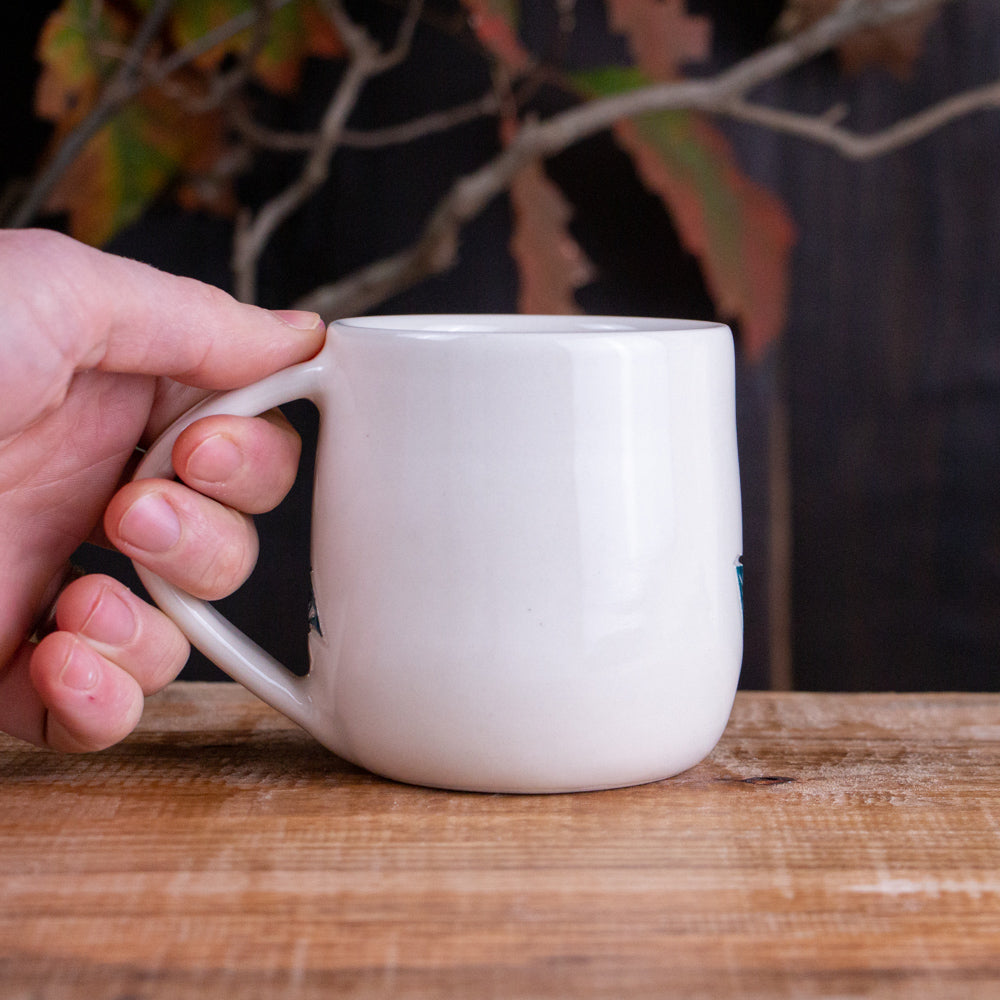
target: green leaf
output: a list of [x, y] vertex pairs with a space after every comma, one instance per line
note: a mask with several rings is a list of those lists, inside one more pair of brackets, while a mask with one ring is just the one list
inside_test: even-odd
[[650, 83], [650, 79], [635, 66], [608, 65], [575, 72], [569, 78], [588, 97], [602, 97], [615, 95], [633, 90]]

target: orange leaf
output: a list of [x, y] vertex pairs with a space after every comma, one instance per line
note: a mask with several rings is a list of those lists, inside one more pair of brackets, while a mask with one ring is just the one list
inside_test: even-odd
[[710, 19], [703, 16], [692, 16], [686, 12], [686, 0], [606, 0], [610, 27], [614, 32], [626, 35], [636, 65], [649, 77], [658, 80], [678, 79], [682, 65], [705, 61], [711, 53], [712, 27]]
[[267, 43], [255, 61], [254, 74], [267, 86], [278, 93], [290, 93], [299, 85], [304, 59], [312, 55], [330, 58], [343, 56], [346, 52], [345, 46], [328, 18], [315, 8], [313, 4], [305, 0], [297, 4], [291, 4], [277, 11], [272, 17], [271, 28]]
[[329, 18], [316, 8], [315, 3], [310, 2], [304, 4], [300, 14], [306, 43], [306, 53], [323, 58], [334, 58], [346, 55], [346, 47]]
[[510, 198], [514, 215], [514, 223], [510, 246], [520, 279], [518, 308], [523, 313], [572, 314], [582, 312], [574, 298], [574, 291], [593, 279], [593, 266], [568, 230], [572, 209], [557, 186], [549, 180], [540, 163], [533, 163], [518, 172], [510, 188]]
[[795, 239], [794, 226], [781, 201], [740, 172], [725, 136], [698, 116], [677, 112], [664, 112], [621, 123], [615, 128], [616, 139], [630, 155], [644, 184], [662, 199], [676, 224], [682, 244], [699, 260], [707, 287], [721, 316], [738, 320], [747, 354], [757, 359], [780, 334], [786, 318], [790, 250]]
[[36, 47], [37, 57], [42, 67], [35, 93], [35, 110], [39, 116], [67, 128], [83, 119], [96, 101], [102, 84], [113, 68], [113, 61], [99, 55], [102, 48], [113, 49], [122, 44], [128, 29], [114, 11], [102, 7], [96, 17], [90, 4], [83, 0], [66, 0], [46, 19]]
[[532, 62], [531, 56], [521, 43], [516, 30], [514, 9], [504, 0], [464, 0], [464, 5], [469, 12], [469, 21], [480, 43], [511, 73], [518, 74], [525, 72]]
[[[204, 96], [225, 52], [238, 52], [249, 43], [250, 33], [244, 32], [206, 56], [206, 61], [189, 65], [173, 75], [169, 88], [148, 88], [122, 108], [87, 144], [61, 177], [47, 200], [47, 210], [67, 213], [70, 232], [79, 239], [100, 246], [138, 215], [172, 183], [183, 206], [230, 212], [235, 208], [229, 179], [212, 176], [228, 147], [220, 110], [194, 111], [190, 98]], [[65, 0], [46, 22], [37, 47], [43, 69], [36, 94], [38, 112], [54, 121], [53, 152], [91, 113], [106, 81], [117, 67], [115, 54], [125, 50], [134, 27], [127, 15], [145, 12], [151, 0], [94, 5], [91, 0]], [[307, 0], [285, 7], [285, 20], [274, 17], [268, 42], [260, 56], [270, 71], [293, 80], [305, 52], [332, 51], [335, 42], [314, 23]], [[168, 30], [175, 47], [195, 40], [200, 34], [253, 9], [253, 0], [178, 0]]]

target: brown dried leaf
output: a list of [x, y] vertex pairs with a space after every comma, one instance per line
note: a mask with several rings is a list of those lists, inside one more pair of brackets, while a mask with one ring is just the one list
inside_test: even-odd
[[[926, 31], [940, 13], [940, 6], [933, 6], [927, 9], [880, 26], [862, 29], [852, 34], [837, 47], [838, 57], [845, 71], [854, 75], [871, 66], [883, 66], [901, 80], [911, 77], [914, 65], [921, 55]], [[786, 34], [793, 34], [804, 29], [832, 11], [841, 0], [790, 0], [780, 22], [780, 29]]]
[[540, 164], [534, 163], [520, 170], [509, 189], [514, 218], [510, 247], [520, 278], [518, 310], [525, 313], [570, 314], [582, 312], [574, 297], [575, 290], [590, 282], [594, 275], [592, 264], [569, 232], [568, 225], [572, 216], [572, 209], [557, 186], [549, 180]]
[[657, 80], [670, 80], [680, 78], [682, 66], [704, 61], [711, 55], [712, 23], [708, 17], [688, 15], [685, 0], [606, 0], [610, 29], [625, 36], [636, 64], [648, 77]]

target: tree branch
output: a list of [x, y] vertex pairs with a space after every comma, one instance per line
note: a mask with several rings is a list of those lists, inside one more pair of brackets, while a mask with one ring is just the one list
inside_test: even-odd
[[[752, 91], [835, 46], [848, 35], [951, 2], [947, 0], [843, 0], [829, 15], [710, 78], [659, 83], [612, 97], [587, 102], [542, 122], [525, 122], [505, 151], [474, 172], [458, 180], [431, 214], [415, 245], [310, 293], [298, 303], [330, 317], [369, 310], [385, 299], [453, 263], [461, 229], [510, 184], [519, 169], [532, 160], [549, 157], [627, 117], [671, 109], [697, 110], [749, 122], [828, 145], [853, 160], [873, 157], [918, 140], [947, 122], [980, 109], [1000, 106], [1000, 82], [959, 94], [881, 132], [865, 136], [848, 131], [832, 116], [812, 117], [756, 104], [747, 98]], [[393, 126], [362, 132], [347, 130], [346, 122], [367, 80], [406, 59], [422, 9], [421, 0], [409, 0], [393, 46], [383, 51], [360, 25], [353, 23], [337, 0], [321, 1], [350, 53], [341, 81], [327, 106], [317, 132], [301, 135], [265, 130], [244, 116], [235, 122], [251, 143], [307, 153], [300, 176], [252, 216], [247, 212], [239, 219], [234, 243], [233, 266], [238, 296], [253, 300], [259, 259], [278, 227], [326, 181], [332, 156], [341, 144], [373, 149], [415, 140], [499, 109], [496, 94]], [[293, 0], [260, 0], [249, 10], [160, 61], [149, 63], [147, 53], [175, 0], [156, 0], [91, 112], [65, 140], [14, 213], [11, 225], [25, 226], [40, 209], [57, 181], [86, 144], [129, 100], [148, 87], [163, 85], [175, 72], [239, 32], [257, 26], [256, 45], [263, 40], [262, 20]]]
[[[341, 147], [360, 149], [379, 149], [411, 142], [446, 131], [484, 116], [493, 115], [499, 111], [500, 101], [492, 91], [480, 97], [444, 110], [429, 113], [398, 124], [367, 130], [343, 129], [340, 139]], [[258, 147], [281, 152], [307, 152], [313, 148], [318, 140], [318, 133], [274, 130], [254, 122], [243, 107], [234, 114], [233, 124], [245, 137]]]
[[816, 117], [737, 100], [728, 105], [719, 112], [734, 119], [762, 126], [774, 131], [797, 136], [834, 149], [843, 157], [853, 160], [864, 160], [876, 158], [920, 140], [948, 123], [980, 110], [1000, 108], [1000, 80], [950, 97], [886, 128], [870, 134], [860, 134], [844, 128], [828, 117]]
[[[542, 122], [526, 122], [509, 146], [489, 163], [457, 181], [435, 209], [414, 246], [376, 262], [336, 282], [315, 289], [296, 302], [298, 307], [318, 311], [328, 319], [368, 311], [390, 296], [404, 290], [431, 275], [445, 270], [454, 263], [461, 228], [478, 215], [493, 198], [506, 189], [519, 169], [533, 159], [549, 157], [623, 119], [655, 111], [683, 109], [734, 115], [746, 107], [744, 94], [758, 86], [776, 78], [835, 46], [840, 40], [861, 28], [876, 26], [950, 0], [845, 0], [831, 13], [806, 30], [745, 59], [710, 79], [660, 83], [611, 97], [589, 101]], [[836, 127], [829, 120], [823, 124], [825, 136]]]
[[310, 151], [299, 177], [260, 209], [254, 217], [244, 216], [240, 221], [234, 238], [233, 267], [236, 296], [251, 303], [256, 297], [256, 272], [260, 256], [279, 226], [304, 203], [326, 180], [332, 156], [340, 141], [347, 119], [367, 81], [406, 58], [422, 5], [422, 0], [411, 0], [393, 47], [383, 52], [363, 28], [351, 21], [337, 0], [325, 0], [324, 7], [348, 48], [351, 55], [344, 74], [322, 117], [315, 145]]

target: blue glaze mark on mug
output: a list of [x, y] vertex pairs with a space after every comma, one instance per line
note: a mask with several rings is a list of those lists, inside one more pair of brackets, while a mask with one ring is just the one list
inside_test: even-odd
[[312, 586], [310, 586], [309, 597], [308, 620], [309, 629], [322, 638], [323, 634]]
[[744, 580], [744, 568], [742, 562], [742, 556], [738, 556], [735, 565], [740, 596], [741, 608], [741, 614], [743, 610]]

